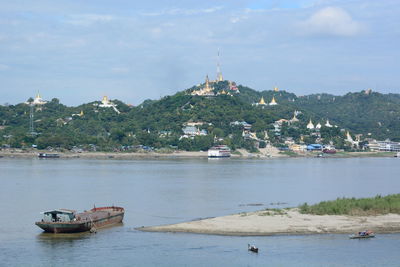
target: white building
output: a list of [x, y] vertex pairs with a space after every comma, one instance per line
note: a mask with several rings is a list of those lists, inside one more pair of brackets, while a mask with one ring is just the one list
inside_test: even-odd
[[42, 98], [39, 93], [35, 96], [35, 97], [33, 101], [31, 102], [26, 102], [26, 104], [39, 105], [43, 105], [49, 102], [47, 101], [42, 99]]
[[120, 111], [116, 108], [116, 104], [115, 104], [109, 100], [107, 96], [103, 96], [103, 98], [101, 102], [102, 103], [97, 106], [104, 108], [113, 108], [115, 112], [118, 112], [116, 113], [120, 114]]
[[387, 140], [385, 141], [373, 141], [368, 144], [368, 146], [371, 150], [376, 151], [389, 151], [400, 152], [400, 143], [398, 142], [394, 142]]

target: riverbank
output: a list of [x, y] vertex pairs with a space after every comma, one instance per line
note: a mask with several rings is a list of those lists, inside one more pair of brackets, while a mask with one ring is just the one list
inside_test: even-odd
[[[17, 158], [33, 158], [37, 157], [38, 153], [53, 153], [58, 154], [60, 158], [72, 158], [95, 159], [126, 159], [149, 158], [162, 158], [166, 157], [171, 158], [207, 158], [208, 156], [207, 152], [176, 151], [168, 153], [146, 152], [83, 152], [79, 153], [69, 152], [40, 151], [0, 151], [0, 157]], [[234, 157], [238, 157], [238, 155], [231, 155]]]
[[390, 214], [375, 216], [362, 216], [320, 215], [301, 214], [297, 208], [283, 210], [265, 210], [254, 212], [244, 213], [175, 224], [158, 226], [137, 228], [136, 230], [152, 232], [179, 232], [203, 234], [245, 236], [287, 235], [318, 234], [326, 233], [337, 234], [349, 234], [363, 230], [370, 229], [377, 233], [396, 233], [400, 232], [400, 214]]
[[[0, 157], [15, 158], [33, 158], [37, 157], [38, 153], [57, 153], [62, 158], [73, 158], [96, 159], [126, 159], [149, 158], [207, 158], [208, 156], [207, 151], [179, 151], [157, 152], [153, 151], [131, 152], [83, 152], [79, 153], [75, 152], [60, 152], [40, 150], [7, 149], [5, 150], [0, 150]], [[243, 149], [239, 149], [231, 154], [231, 158], [251, 158], [260, 159], [283, 158], [304, 157], [313, 158], [318, 157], [319, 153], [314, 152], [300, 153], [283, 153], [273, 147], [261, 149], [259, 153], [250, 153]], [[333, 155], [327, 154], [323, 154], [323, 158], [343, 158], [366, 157], [394, 157], [394, 152], [341, 152]]]

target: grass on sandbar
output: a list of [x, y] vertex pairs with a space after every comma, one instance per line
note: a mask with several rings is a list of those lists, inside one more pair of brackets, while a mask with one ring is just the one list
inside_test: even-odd
[[392, 213], [400, 214], [400, 194], [394, 194], [383, 197], [379, 195], [373, 198], [362, 198], [358, 199], [354, 198], [339, 198], [333, 201], [324, 201], [314, 205], [309, 205], [305, 203], [299, 207], [301, 213], [305, 214], [326, 215], [355, 215], [359, 216], [376, 215]]

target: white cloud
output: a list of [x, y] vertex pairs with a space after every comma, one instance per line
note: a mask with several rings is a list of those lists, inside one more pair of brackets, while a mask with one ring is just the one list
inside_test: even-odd
[[337, 7], [327, 7], [320, 10], [313, 14], [310, 18], [305, 21], [301, 22], [299, 25], [302, 31], [302, 33], [311, 35], [315, 34], [341, 36], [353, 36], [359, 34], [363, 32], [364, 28], [362, 24], [354, 20], [344, 9]]
[[75, 39], [65, 43], [64, 46], [67, 47], [71, 48], [82, 47], [86, 45], [87, 45], [87, 41], [84, 39]]
[[142, 15], [147, 16], [152, 16], [171, 15], [186, 15], [186, 16], [202, 14], [213, 13], [222, 9], [224, 7], [218, 6], [214, 7], [213, 7], [201, 9], [188, 9], [176, 8], [166, 9], [156, 12], [149, 12], [141, 13]]
[[112, 15], [89, 14], [88, 14], [82, 14], [78, 15], [71, 15], [66, 21], [67, 23], [79, 26], [89, 26], [96, 23], [103, 22], [109, 22], [115, 19]]
[[111, 71], [114, 73], [118, 73], [120, 74], [127, 73], [131, 70], [129, 68], [125, 67], [115, 67], [111, 68]]
[[8, 70], [10, 67], [9, 66], [4, 64], [0, 64], [0, 71]]

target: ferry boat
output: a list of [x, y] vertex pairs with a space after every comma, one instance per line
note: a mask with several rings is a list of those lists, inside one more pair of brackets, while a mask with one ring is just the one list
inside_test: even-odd
[[229, 157], [231, 156], [231, 152], [230, 148], [225, 145], [219, 145], [211, 147], [208, 151], [208, 157], [211, 158], [218, 158]]
[[38, 156], [40, 158], [58, 158], [60, 157], [59, 154], [53, 153], [39, 153]]
[[99, 228], [115, 224], [121, 223], [124, 216], [124, 208], [120, 207], [111, 206], [107, 207], [95, 207], [89, 211], [85, 211], [81, 213], [77, 213], [73, 210], [65, 209], [58, 209], [42, 212], [43, 216], [42, 220], [34, 224], [41, 228], [46, 232], [55, 233], [73, 233], [89, 231], [95, 231]]

